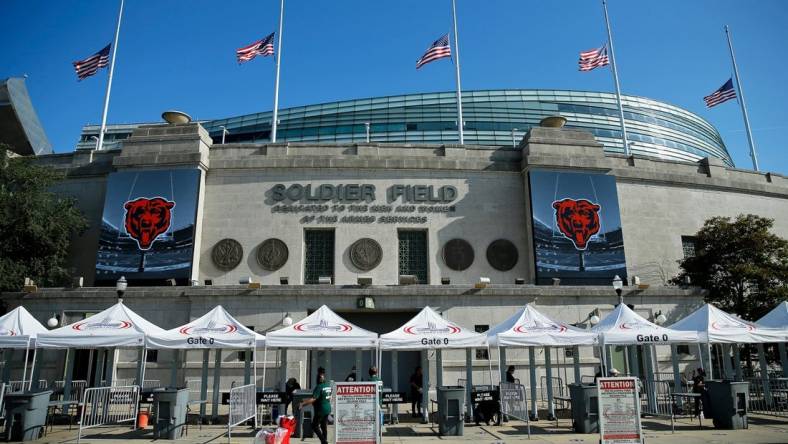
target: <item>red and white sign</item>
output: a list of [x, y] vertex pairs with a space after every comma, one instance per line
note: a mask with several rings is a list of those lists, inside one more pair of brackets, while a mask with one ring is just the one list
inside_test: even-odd
[[643, 437], [640, 419], [640, 409], [637, 382], [636, 378], [599, 378], [597, 387], [599, 408], [599, 428], [601, 440], [601, 444], [611, 443], [618, 444], [639, 444], [643, 443]]
[[380, 440], [380, 416], [378, 395], [379, 385], [373, 382], [354, 383], [335, 383], [333, 390], [333, 410], [335, 418], [335, 444], [378, 444]]

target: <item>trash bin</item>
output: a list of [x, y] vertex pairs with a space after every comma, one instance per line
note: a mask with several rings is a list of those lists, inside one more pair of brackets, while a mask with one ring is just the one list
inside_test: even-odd
[[53, 392], [49, 391], [15, 393], [5, 394], [4, 398], [5, 412], [5, 436], [7, 440], [16, 441], [30, 441], [38, 439], [42, 434], [46, 423], [46, 419], [50, 397]]
[[312, 406], [305, 407], [303, 414], [298, 407], [300, 403], [306, 399], [312, 398], [312, 391], [308, 390], [298, 390], [293, 393], [293, 401], [292, 406], [293, 416], [297, 419], [295, 432], [292, 437], [309, 438], [313, 437], [313, 433], [311, 423], [314, 410]]
[[571, 411], [574, 431], [578, 433], [599, 433], [598, 416], [598, 398], [596, 385], [575, 384], [569, 384], [571, 404]]
[[748, 396], [749, 382], [737, 382], [725, 380], [710, 380], [705, 383], [708, 395], [707, 399], [710, 407], [714, 426], [719, 429], [744, 429], [748, 428], [748, 422], [747, 413], [749, 400]]
[[441, 386], [437, 388], [437, 402], [439, 433], [444, 436], [463, 436], [464, 428], [464, 406], [466, 390], [463, 386]]
[[183, 436], [185, 429], [187, 407], [189, 399], [189, 392], [187, 388], [160, 388], [153, 391], [154, 439], [177, 439]]

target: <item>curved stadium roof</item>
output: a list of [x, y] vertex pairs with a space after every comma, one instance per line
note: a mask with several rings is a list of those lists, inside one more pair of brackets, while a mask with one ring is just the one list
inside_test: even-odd
[[[457, 143], [455, 92], [413, 94], [352, 100], [281, 109], [279, 115], [278, 141], [319, 142], [341, 142], [364, 141], [366, 137], [366, 122], [370, 122], [371, 142], [441, 143]], [[610, 153], [623, 153], [618, 110], [614, 93], [555, 90], [516, 90], [463, 91], [463, 111], [466, 144], [507, 146], [512, 144], [512, 130], [518, 140], [544, 117], [559, 114], [568, 119], [567, 127], [579, 128], [591, 131]], [[718, 131], [708, 122], [696, 114], [666, 103], [634, 96], [622, 96], [632, 154], [682, 161], [695, 161], [708, 156], [719, 158], [732, 167], [733, 162]], [[202, 123], [216, 141], [221, 140], [221, 125], [229, 131], [226, 142], [266, 142], [270, 139], [271, 111], [209, 121]]]

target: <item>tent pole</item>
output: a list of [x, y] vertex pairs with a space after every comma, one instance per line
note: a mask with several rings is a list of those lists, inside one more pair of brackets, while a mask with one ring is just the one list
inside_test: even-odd
[[576, 345], [572, 347], [573, 354], [572, 352], [573, 359], [574, 375], [574, 384], [581, 384], [581, 372], [580, 365], [579, 346]]
[[29, 350], [30, 340], [28, 337], [27, 345], [26, 345], [24, 361], [23, 366], [22, 385], [22, 389], [24, 392], [24, 385], [27, 380], [27, 370], [28, 364]]
[[3, 356], [4, 364], [2, 374], [2, 380], [4, 383], [8, 384], [10, 380], [10, 375], [11, 365], [13, 356], [15, 349], [4, 349], [3, 352]]
[[732, 344], [732, 346], [734, 359], [734, 363], [735, 381], [743, 381], [742, 372], [741, 359], [740, 352], [740, 348], [738, 343]]
[[205, 402], [200, 402], [200, 420], [202, 421], [206, 414], [207, 408], [207, 399], [208, 379], [209, 361], [210, 349], [207, 348], [203, 350], [203, 355], [202, 372], [201, 379], [200, 400]]
[[[675, 393], [684, 393], [684, 390], [681, 381], [678, 358], [677, 344], [670, 344], [671, 354], [671, 362], [673, 374], [674, 389], [673, 389]], [[683, 399], [677, 396], [676, 403], [680, 408], [683, 407]]]
[[[788, 354], [786, 351], [786, 343], [782, 342], [778, 344], [778, 349], [781, 362], [782, 365], [783, 377], [788, 377]], [[740, 369], [740, 365], [737, 365], [737, 369]]]
[[763, 391], [766, 403], [767, 409], [773, 405], [772, 400], [772, 396], [770, 387], [770, 383], [768, 375], [768, 369], [764, 345], [762, 342], [757, 344], [758, 355], [760, 366], [761, 376], [763, 387]]
[[530, 381], [531, 403], [531, 413], [530, 420], [538, 420], [538, 414], [536, 396], [537, 398], [537, 383], [536, 366], [535, 349], [532, 345], [528, 347], [529, 355], [529, 367]]
[[422, 400], [421, 398], [422, 406], [422, 424], [426, 424], [428, 422], [428, 418], [429, 412], [428, 413], [429, 403], [429, 385], [430, 381], [429, 376], [430, 371], [429, 362], [426, 350], [421, 351], [422, 370]]
[[356, 350], [355, 353], [355, 360], [356, 376], [356, 380], [360, 380], [359, 376], [363, 366], [363, 351], [361, 350]]
[[221, 378], [222, 350], [221, 348], [215, 350], [214, 368], [213, 377], [212, 408], [211, 416], [214, 423], [218, 420], [218, 411], [220, 399], [220, 382]]
[[243, 385], [247, 385], [251, 383], [251, 378], [252, 368], [251, 370], [252, 360], [251, 351], [245, 351], [244, 356], [244, 374]]
[[435, 354], [436, 358], [436, 387], [443, 387], [443, 368], [442, 351], [441, 349], [437, 349]]
[[35, 347], [33, 350], [33, 357], [32, 361], [30, 378], [30, 382], [28, 386], [28, 390], [32, 390], [32, 384], [33, 380], [38, 379], [35, 375], [36, 375], [36, 369], [40, 370], [40, 365], [38, 366], [37, 367], [36, 362], [38, 358], [37, 350]]
[[256, 342], [251, 351], [253, 358], [253, 376], [254, 390], [253, 390], [255, 398], [254, 402], [255, 404], [255, 422], [254, 420], [255, 431], [258, 427], [257, 401], [257, 361], [256, 346]]
[[506, 349], [501, 347], [498, 345], [498, 367], [499, 384], [504, 381], [504, 377], [506, 370], [505, 370], [507, 363]]
[[466, 402], [466, 413], [469, 419], [473, 419], [473, 414], [471, 398], [473, 380], [473, 368], [472, 357], [473, 349], [469, 348], [466, 348], [466, 398], [469, 402]]
[[555, 418], [554, 406], [553, 397], [553, 384], [551, 354], [551, 347], [545, 347], [544, 350], [545, 354], [546, 376], [546, 380], [547, 386], [546, 388], [548, 400], [547, 399], [548, 407], [548, 420], [554, 420]]
[[263, 363], [262, 378], [262, 390], [265, 391], [266, 389], [266, 382], [267, 360], [267, 345], [268, 344], [264, 345]]
[[71, 396], [73, 375], [74, 359], [76, 351], [75, 349], [66, 349], [65, 364], [64, 386], [63, 389], [63, 400], [71, 400]]
[[178, 369], [180, 365], [181, 350], [173, 350], [173, 357], [171, 369], [170, 380], [170, 387], [178, 387], [178, 383], [177, 379], [178, 373]]
[[491, 385], [493, 384], [493, 380], [492, 373], [493, 375], [492, 368], [492, 359], [491, 350], [489, 344], [487, 346], [488, 366], [488, 373], [490, 384]]
[[608, 375], [607, 361], [606, 352], [606, 346], [603, 341], [600, 347], [601, 349], [601, 357], [600, 368], [601, 374], [603, 377], [607, 377]]
[[713, 363], [712, 358], [711, 347], [710, 342], [707, 342], [706, 345], [707, 357], [708, 361], [709, 379], [713, 379]]

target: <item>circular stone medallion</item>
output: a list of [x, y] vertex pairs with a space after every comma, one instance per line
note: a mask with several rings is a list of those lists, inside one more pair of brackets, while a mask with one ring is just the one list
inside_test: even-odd
[[488, 247], [486, 253], [487, 259], [491, 266], [497, 270], [502, 271], [509, 271], [518, 263], [518, 252], [516, 246], [511, 241], [504, 239], [499, 239], [492, 242]]
[[227, 271], [234, 269], [241, 261], [243, 254], [243, 249], [240, 243], [234, 239], [226, 238], [219, 241], [212, 249], [212, 259], [215, 265], [220, 269]]
[[363, 238], [356, 241], [350, 246], [349, 251], [350, 259], [354, 266], [363, 271], [368, 271], [373, 269], [379, 265], [382, 259], [382, 249], [378, 242], [369, 238]]
[[447, 266], [453, 270], [460, 271], [467, 269], [474, 262], [474, 252], [472, 247], [466, 240], [457, 238], [449, 241], [443, 246], [443, 259]]
[[289, 251], [285, 243], [279, 239], [275, 238], [271, 238], [266, 240], [258, 247], [256, 256], [258, 264], [264, 269], [270, 271], [275, 271], [282, 267], [286, 262], [289, 256]]

